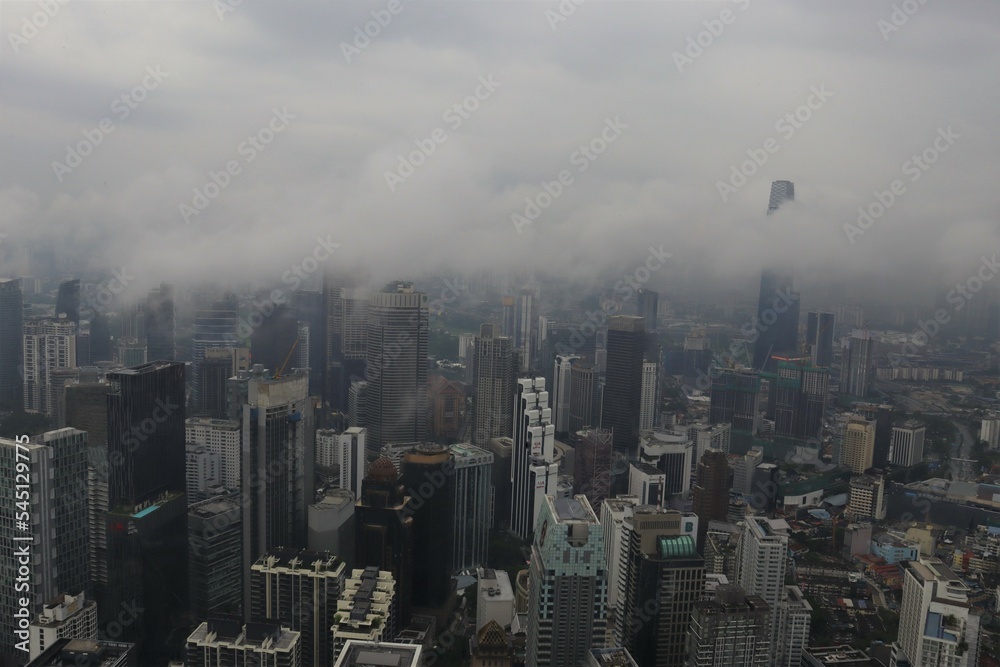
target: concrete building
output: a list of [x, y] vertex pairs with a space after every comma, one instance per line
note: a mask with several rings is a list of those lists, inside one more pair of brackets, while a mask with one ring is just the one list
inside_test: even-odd
[[609, 431], [598, 429], [589, 429], [577, 433], [575, 439], [577, 443], [574, 453], [574, 493], [587, 496], [591, 507], [599, 508], [604, 499], [610, 495], [612, 483], [613, 434]]
[[391, 613], [394, 595], [396, 595], [395, 584], [391, 573], [372, 567], [353, 570], [344, 583], [344, 590], [337, 604], [331, 630], [332, 634], [333, 656], [338, 656], [350, 640], [379, 643], [387, 639], [394, 639], [397, 633], [395, 621]]
[[185, 426], [185, 439], [188, 444], [202, 445], [218, 457], [219, 467], [218, 483], [228, 489], [239, 489], [241, 485], [241, 425], [240, 421], [200, 417], [186, 419]]
[[488, 623], [495, 622], [502, 628], [508, 628], [513, 620], [514, 612], [514, 593], [507, 571], [481, 568], [478, 572], [476, 633], [480, 632]]
[[570, 399], [568, 433], [575, 433], [586, 428], [599, 426], [601, 413], [599, 395], [598, 372], [595, 364], [588, 360], [578, 359], [572, 363], [570, 373]]
[[96, 602], [86, 598], [82, 591], [75, 595], [60, 594], [45, 604], [37, 618], [29, 625], [29, 657], [33, 660], [60, 639], [80, 639], [94, 641], [98, 639], [98, 630]]
[[308, 507], [308, 549], [312, 551], [329, 551], [340, 556], [350, 569], [353, 564], [355, 546], [354, 542], [355, 532], [355, 505], [357, 498], [352, 492], [346, 489], [328, 489], [319, 500]]
[[54, 420], [57, 416], [59, 398], [53, 388], [50, 376], [53, 371], [62, 368], [75, 368], [77, 364], [76, 350], [77, 334], [77, 326], [73, 321], [65, 318], [26, 318], [24, 322], [23, 345], [23, 407], [25, 411], [43, 414]]
[[730, 453], [732, 428], [731, 424], [710, 424], [700, 423], [687, 426], [687, 435], [695, 447], [695, 462], [700, 461], [707, 449], [713, 449], [722, 451], [728, 455]]
[[657, 362], [644, 361], [642, 368], [640, 411], [640, 422], [639, 427], [640, 431], [650, 430], [654, 428], [658, 402], [658, 383]]
[[988, 418], [984, 418], [981, 423], [979, 439], [986, 442], [990, 450], [996, 450], [1000, 445], [1000, 418], [993, 416]]
[[218, 454], [209, 450], [205, 445], [186, 443], [186, 489], [187, 501], [190, 505], [215, 495], [223, 488], [221, 482], [221, 467]]
[[759, 372], [743, 369], [724, 369], [712, 378], [710, 397], [709, 422], [713, 424], [730, 424], [733, 430], [749, 433], [756, 433], [760, 419], [759, 408], [761, 382]]
[[738, 586], [722, 585], [717, 588], [711, 600], [694, 602], [687, 644], [687, 667], [764, 667], [772, 665], [771, 640], [771, 610], [763, 599], [755, 595], [748, 595]]
[[874, 348], [876, 344], [876, 340], [867, 329], [856, 329], [846, 342], [842, 349], [840, 392], [844, 395], [856, 398], [864, 398], [868, 396], [874, 376], [873, 364]]
[[919, 556], [919, 546], [915, 543], [906, 541], [890, 534], [881, 534], [871, 538], [870, 553], [885, 560], [887, 564], [893, 564], [905, 561], [917, 560]]
[[356, 495], [360, 493], [361, 482], [364, 478], [366, 466], [366, 445], [367, 429], [359, 427], [351, 427], [340, 433], [333, 429], [320, 429], [316, 431], [316, 470], [318, 478], [328, 484], [350, 491]]
[[234, 492], [205, 500], [191, 505], [188, 511], [189, 582], [191, 611], [197, 619], [223, 614], [238, 613], [242, 604], [244, 573], [242, 555], [242, 507], [238, 493]]
[[771, 648], [775, 658], [774, 664], [783, 667], [799, 667], [802, 662], [802, 656], [808, 644], [810, 632], [812, 607], [805, 599], [800, 589], [795, 586], [785, 586], [782, 601], [778, 604], [777, 627], [773, 635], [777, 640], [777, 644]]
[[848, 504], [845, 514], [853, 521], [879, 521], [885, 519], [887, 510], [887, 497], [884, 478], [864, 475], [851, 479], [849, 486]]
[[740, 494], [744, 496], [751, 496], [755, 491], [755, 475], [757, 467], [763, 462], [763, 451], [757, 447], [749, 451], [744, 455], [735, 460], [733, 471], [733, 481], [732, 492]]
[[423, 658], [421, 646], [408, 644], [387, 642], [379, 643], [349, 640], [335, 662], [333, 667], [421, 667]]
[[671, 495], [687, 495], [691, 487], [694, 447], [686, 433], [679, 433], [659, 429], [643, 432], [640, 437], [639, 452], [639, 461], [653, 465], [665, 474], [666, 487], [665, 493]]
[[[912, 467], [923, 460], [926, 429], [923, 424], [915, 420], [908, 420], [904, 424], [892, 428], [891, 442], [889, 454], [889, 462], [894, 465]], [[991, 444], [991, 448], [996, 449], [996, 444]]]
[[24, 409], [23, 390], [24, 385], [20, 369], [24, 366], [23, 353], [23, 296], [21, 279], [0, 279], [0, 410], [13, 411]]
[[699, 531], [697, 537], [698, 548], [703, 550], [709, 521], [725, 521], [728, 513], [730, 492], [728, 457], [722, 450], [708, 449], [698, 464], [696, 479], [692, 494], [692, 509], [699, 519]]
[[875, 447], [875, 423], [859, 415], [850, 415], [844, 427], [841, 454], [837, 462], [849, 467], [854, 474], [862, 474], [872, 467]]
[[225, 620], [210, 620], [201, 623], [188, 637], [186, 643], [185, 667], [227, 667], [231, 665], [267, 665], [271, 667], [302, 667], [301, 634], [286, 627], [270, 623], [242, 623]]
[[666, 499], [666, 474], [648, 463], [629, 463], [628, 494], [637, 497], [639, 504], [664, 507]]
[[131, 667], [137, 664], [137, 652], [135, 644], [124, 642], [97, 640], [61, 638], [57, 640], [38, 656], [27, 663], [26, 667], [74, 667], [80, 665], [99, 665], [103, 667]]

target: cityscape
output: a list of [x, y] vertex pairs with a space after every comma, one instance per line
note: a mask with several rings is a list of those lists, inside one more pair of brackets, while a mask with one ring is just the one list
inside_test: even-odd
[[698, 2], [355, 0], [324, 2], [13, 0], [0, 6], [0, 147], [0, 296], [0, 666], [19, 667], [1000, 667], [1000, 280], [995, 156], [1000, 148], [1000, 6], [983, 1], [876, 0], [866, 3], [725, 0]]

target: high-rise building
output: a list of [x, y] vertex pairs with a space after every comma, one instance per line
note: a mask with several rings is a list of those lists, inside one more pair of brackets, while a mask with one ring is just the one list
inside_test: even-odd
[[810, 361], [813, 366], [830, 367], [833, 361], [833, 348], [835, 317], [834, 313], [810, 311], [807, 317], [806, 345], [810, 356]]
[[705, 586], [705, 563], [697, 552], [694, 539], [689, 535], [681, 535], [682, 516], [679, 512], [648, 506], [637, 506], [631, 516], [624, 519], [619, 571], [622, 585], [618, 602], [616, 635], [620, 636], [622, 645], [633, 655], [638, 664], [659, 667], [682, 667], [685, 663], [686, 638], [694, 605], [702, 597]]
[[734, 467], [734, 472], [732, 492], [740, 494], [744, 496], [751, 496], [755, 491], [755, 475], [757, 467], [763, 462], [763, 451], [759, 448], [753, 448], [737, 460]]
[[501, 313], [501, 322], [500, 335], [514, 339], [516, 335], [515, 300], [514, 296], [503, 296], [501, 303], [502, 308]]
[[[249, 343], [251, 361], [255, 365], [259, 365], [275, 374], [288, 372], [295, 368], [299, 368], [298, 349], [304, 341], [299, 340], [299, 327], [295, 311], [284, 304], [275, 305], [270, 315], [260, 318], [260, 323], [252, 330]], [[257, 323], [257, 317], [252, 320]], [[259, 311], [255, 310], [251, 314]]]
[[78, 639], [94, 641], [98, 640], [97, 610], [95, 601], [87, 599], [82, 591], [75, 595], [60, 594], [45, 604], [38, 616], [29, 626], [29, 657], [33, 660], [60, 639]]
[[600, 413], [598, 409], [597, 392], [597, 377], [596, 368], [593, 363], [580, 359], [571, 363], [570, 378], [570, 390], [568, 428], [568, 433], [573, 434], [585, 429], [597, 426]]
[[768, 215], [778, 210], [783, 203], [794, 201], [794, 184], [789, 181], [773, 181], [771, 185], [768, 207]]
[[789, 269], [765, 269], [761, 276], [757, 314], [755, 322], [756, 339], [754, 345], [753, 368], [757, 370], [769, 370], [773, 369], [772, 356], [796, 356], [798, 352], [798, 327], [800, 303], [799, 294], [793, 290], [793, 275]]
[[731, 449], [732, 426], [728, 424], [692, 424], [687, 427], [688, 438], [695, 444], [695, 460], [700, 461], [705, 452], [709, 449], [714, 449], [722, 451], [728, 455]]
[[448, 595], [451, 581], [454, 532], [455, 490], [453, 473], [454, 461], [448, 446], [422, 442], [403, 455], [401, 479], [411, 498], [413, 546], [413, 570], [420, 575], [413, 578], [412, 600], [415, 607], [432, 607], [439, 605]]
[[[368, 422], [367, 413], [368, 392], [369, 384], [365, 379], [353, 375], [350, 381], [348, 396], [348, 421], [351, 427], [365, 427]], [[372, 461], [377, 455], [377, 451], [373, 445], [369, 444], [366, 453], [367, 460]]]
[[218, 454], [210, 450], [204, 445], [186, 443], [186, 487], [187, 503], [194, 504], [222, 492], [220, 463]]
[[853, 402], [852, 408], [867, 419], [875, 423], [875, 436], [872, 466], [881, 469], [885, 469], [889, 461], [889, 456], [892, 440], [893, 406], [888, 404], [861, 402]]
[[[11, 440], [0, 437], [0, 470], [9, 482], [6, 491], [0, 499], [0, 540], [0, 578], [8, 583], [0, 592], [0, 613], [4, 631], [0, 641], [0, 654], [14, 655], [16, 644], [28, 641], [27, 625], [56, 595], [69, 591], [80, 592], [89, 589], [87, 538], [87, 496], [85, 483], [87, 434], [68, 428], [45, 433], [28, 442], [26, 438]], [[22, 627], [18, 623], [22, 608], [21, 599], [27, 599], [29, 608]]]
[[635, 496], [640, 504], [660, 507], [664, 506], [667, 498], [666, 485], [666, 474], [648, 463], [633, 462], [629, 464], [628, 491], [629, 496]]
[[532, 368], [533, 352], [532, 340], [537, 333], [535, 329], [537, 318], [535, 303], [535, 291], [530, 289], [523, 289], [518, 296], [516, 308], [515, 335], [515, 346], [518, 351], [521, 372], [525, 372]]
[[693, 444], [685, 433], [679, 433], [662, 430], [644, 431], [641, 437], [638, 457], [640, 461], [654, 466], [665, 474], [665, 493], [669, 495], [685, 495], [690, 491], [693, 463]]
[[[106, 516], [107, 583], [97, 596], [100, 623], [106, 632], [119, 622], [126, 604], [137, 610], [135, 621], [123, 627], [121, 639], [136, 642], [138, 654], [144, 662], [157, 662], [178, 648], [171, 630], [186, 622], [188, 607], [188, 588], [180, 583], [188, 578], [187, 507], [185, 496], [185, 372], [183, 363], [157, 361], [138, 367], [119, 370], [106, 374], [113, 391], [108, 396], [108, 512]], [[128, 576], [114, 576], [119, 572], [129, 572]]]
[[366, 424], [371, 447], [377, 452], [387, 443], [424, 441], [426, 433], [426, 402], [428, 335], [427, 295], [414, 290], [412, 283], [401, 282], [387, 285], [382, 291], [371, 293], [369, 302], [366, 359], [366, 373], [369, 384], [366, 405]]
[[[109, 318], [107, 314], [98, 312], [94, 314], [90, 321], [90, 362], [95, 364], [101, 361], [111, 361], [113, 357], [111, 332]], [[78, 351], [80, 346], [78, 343]]]
[[396, 636], [395, 620], [392, 616], [393, 599], [396, 594], [394, 581], [390, 573], [371, 566], [363, 569], [354, 569], [346, 579], [343, 591], [338, 601], [332, 629], [333, 655], [338, 657], [349, 641], [364, 641], [378, 643]]
[[171, 361], [176, 358], [175, 341], [175, 323], [173, 287], [163, 282], [159, 288], [150, 289], [146, 300], [144, 312], [144, 326], [148, 356], [151, 361]]
[[531, 553], [529, 580], [528, 629], [526, 664], [539, 667], [578, 667], [586, 657], [591, 648], [604, 648], [607, 613], [607, 573], [603, 535], [600, 524], [585, 496], [562, 498], [546, 495], [541, 505]]
[[586, 496], [591, 507], [600, 508], [605, 499], [611, 496], [613, 442], [612, 433], [606, 430], [596, 429], [589, 429], [576, 434], [577, 443], [574, 454], [574, 494]]
[[191, 612], [196, 620], [224, 614], [238, 614], [242, 609], [244, 571], [242, 557], [242, 507], [237, 492], [214, 497], [192, 505], [188, 511], [189, 581]]
[[778, 606], [777, 627], [773, 635], [779, 641], [771, 648], [775, 658], [774, 664], [783, 667], [799, 667], [802, 663], [802, 657], [808, 644], [811, 623], [812, 607], [805, 599], [800, 589], [796, 586], [785, 586], [782, 599]]
[[552, 401], [553, 421], [557, 434], [568, 432], [570, 411], [572, 370], [573, 363], [581, 358], [579, 356], [571, 355], [556, 355], [554, 365]]
[[713, 376], [710, 391], [710, 407], [709, 422], [713, 424], [723, 423], [731, 425], [733, 430], [748, 433], [754, 433], [759, 419], [759, 397], [761, 385], [759, 372], [739, 369], [724, 369]]
[[308, 549], [314, 551], [330, 551], [341, 556], [350, 569], [353, 564], [355, 553], [355, 526], [354, 515], [357, 496], [349, 490], [333, 488], [327, 490], [321, 498], [308, 507]]
[[[238, 302], [234, 295], [228, 294], [223, 299], [216, 301], [206, 308], [200, 308], [195, 311], [191, 335], [191, 345], [193, 392], [193, 404], [213, 416], [222, 416], [219, 412], [219, 383], [215, 382], [209, 390], [214, 392], [212, 396], [202, 397], [202, 378], [201, 367], [206, 358], [206, 354], [209, 349], [232, 348], [237, 344], [238, 339], [236, 329], [237, 324]], [[223, 381], [220, 389], [224, 392], [225, 385]], [[228, 377], [234, 374], [231, 368]]]
[[893, 427], [889, 457], [889, 462], [894, 465], [910, 467], [915, 465], [923, 460], [924, 445], [926, 428], [923, 424], [916, 420], [909, 420], [899, 426]]
[[276, 624], [266, 623], [243, 623], [230, 620], [209, 620], [201, 623], [186, 639], [185, 666], [190, 667], [227, 667], [231, 665], [266, 665], [276, 667], [300, 667], [304, 665], [301, 646], [301, 633]]
[[601, 414], [601, 427], [613, 433], [614, 450], [628, 455], [635, 455], [639, 440], [640, 410], [642, 399], [643, 356], [645, 327], [644, 318], [628, 316], [612, 316], [609, 320], [607, 340], [607, 370], [604, 396]]
[[464, 420], [466, 393], [465, 388], [462, 384], [448, 379], [440, 375], [435, 375], [428, 381], [427, 394], [428, 413], [427, 418], [427, 434], [430, 439], [436, 442], [447, 443], [455, 442], [459, 438]]
[[781, 359], [777, 361], [776, 376], [771, 378], [769, 400], [774, 408], [768, 410], [774, 421], [774, 435], [802, 439], [820, 439], [828, 392], [829, 372], [828, 368], [809, 365], [805, 359]]
[[275, 623], [300, 633], [300, 647], [303, 667], [317, 667], [330, 665], [335, 657], [330, 629], [333, 624], [338, 602], [344, 589], [346, 570], [344, 562], [332, 553], [293, 549], [274, 549], [261, 556], [250, 568], [251, 591], [250, 620], [255, 623]]
[[763, 599], [755, 595], [748, 595], [738, 586], [724, 585], [717, 588], [711, 600], [700, 600], [694, 604], [687, 647], [689, 667], [766, 667], [771, 665], [771, 610]]
[[838, 463], [848, 466], [856, 474], [861, 474], [872, 467], [875, 442], [875, 423], [866, 419], [860, 415], [851, 415], [844, 427], [840, 456]]
[[66, 319], [76, 324], [78, 329], [80, 324], [80, 279], [76, 278], [60, 282], [57, 295], [55, 307], [55, 316], [65, 315]]
[[512, 502], [512, 467], [513, 439], [509, 437], [493, 438], [487, 447], [494, 457], [491, 473], [492, 495], [492, 526], [499, 530], [509, 530], [511, 526], [510, 522]]
[[703, 549], [710, 521], [725, 521], [728, 511], [730, 494], [728, 457], [724, 451], [708, 449], [697, 465], [696, 482], [693, 488], [692, 498], [693, 502], [692, 509], [699, 519], [699, 529], [697, 539], [699, 550]]
[[868, 396], [872, 379], [874, 378], [873, 361], [874, 349], [876, 342], [867, 329], [854, 331], [842, 350], [840, 389], [841, 393], [851, 397], [864, 398]]
[[242, 476], [241, 465], [241, 422], [233, 420], [217, 419], [202, 417], [192, 417], [185, 421], [185, 439], [188, 444], [201, 445], [218, 458], [219, 466], [217, 484], [229, 489], [240, 489]]
[[[256, 365], [247, 382], [247, 396], [242, 415], [242, 462], [241, 481], [244, 498], [244, 563], [253, 564], [264, 554], [276, 548], [304, 548], [307, 543], [307, 506], [314, 502], [315, 474], [313, 402], [308, 395], [308, 372], [300, 370], [281, 377], [271, 377]], [[249, 608], [250, 586], [244, 585], [245, 605]]]
[[545, 388], [544, 377], [518, 379], [515, 390], [513, 423], [511, 515], [511, 531], [524, 540], [529, 540], [534, 533], [537, 517], [546, 495], [555, 493], [558, 475], [558, 464], [554, 462], [554, 426], [551, 422], [551, 409], [549, 405], [549, 395]]
[[633, 515], [636, 506], [642, 504], [639, 497], [630, 495], [606, 499], [601, 509], [600, 518], [605, 543], [605, 558], [608, 574], [608, 630], [612, 633], [608, 643], [620, 645], [621, 637], [617, 632], [617, 612], [621, 591], [621, 557], [624, 532], [624, 521]]
[[988, 448], [995, 451], [1000, 445], [1000, 418], [995, 415], [988, 417], [984, 417], [981, 422], [979, 435], [979, 439], [987, 443]]
[[76, 346], [77, 325], [66, 317], [58, 319], [54, 318], [28, 318], [24, 320], [23, 352], [24, 364], [24, 410], [46, 415], [51, 419], [56, 419], [62, 395], [53, 384], [51, 376], [56, 369], [69, 369], [77, 367]]
[[450, 446], [454, 462], [454, 482], [455, 494], [452, 567], [455, 572], [484, 566], [487, 562], [489, 535], [491, 525], [492, 475], [494, 455], [490, 452], [469, 444], [455, 444]]
[[0, 409], [19, 411], [23, 409], [23, 310], [22, 284], [20, 279], [0, 279]]
[[640, 288], [637, 292], [637, 315], [645, 320], [645, 328], [647, 332], [656, 332], [658, 325], [657, 319], [659, 294], [655, 291], [644, 288]]
[[362, 480], [364, 479], [366, 463], [365, 451], [367, 431], [363, 428], [351, 427], [340, 433], [332, 429], [321, 429], [316, 431], [316, 473], [321, 480], [338, 488], [350, 490], [356, 495], [360, 494]]
[[655, 417], [657, 409], [658, 380], [657, 367], [657, 363], [653, 362], [644, 362], [642, 369], [641, 398], [640, 407], [640, 431], [649, 430], [655, 426]]
[[893, 646], [892, 665], [908, 665], [912, 667], [926, 667], [942, 665], [953, 667], [973, 667], [979, 664], [980, 650], [980, 632], [983, 610], [970, 604], [970, 590], [967, 584], [937, 558], [922, 558], [903, 564], [904, 577], [898, 640]]
[[884, 478], [880, 476], [876, 477], [862, 475], [850, 479], [849, 489], [848, 504], [844, 514], [852, 521], [879, 521], [885, 519], [887, 510], [886, 504], [887, 498]]
[[396, 594], [393, 604], [392, 616], [397, 620], [397, 627], [403, 628], [410, 622], [410, 607], [412, 598], [413, 556], [413, 517], [414, 509], [410, 506], [411, 498], [405, 494], [404, 485], [400, 482], [397, 470], [390, 459], [384, 456], [373, 462], [363, 483], [361, 495], [355, 509], [355, 566], [361, 568], [372, 566], [390, 572], [396, 584]]

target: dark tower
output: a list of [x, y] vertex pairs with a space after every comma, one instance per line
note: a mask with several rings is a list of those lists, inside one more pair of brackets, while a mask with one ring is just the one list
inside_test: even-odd
[[148, 294], [145, 311], [145, 325], [147, 349], [147, 358], [152, 361], [162, 360], [170, 361], [175, 359], [175, 323], [173, 293], [173, 287], [165, 283], [158, 288], [150, 290]]
[[0, 279], [0, 408], [19, 412], [23, 410], [23, 297], [20, 279]]
[[[793, 276], [790, 269], [774, 267], [762, 271], [756, 322], [757, 337], [754, 345], [753, 368], [771, 370], [770, 359], [772, 355], [793, 356], [798, 353], [799, 294], [793, 291]], [[794, 200], [794, 183], [787, 181], [773, 181], [771, 188], [768, 209], [768, 216], [778, 210], [782, 204]]]
[[729, 505], [729, 494], [730, 488], [729, 479], [728, 456], [721, 450], [707, 449], [697, 467], [696, 483], [693, 488], [693, 511], [698, 517], [698, 546], [700, 550], [704, 548], [704, 543], [710, 520], [725, 521]]
[[435, 607], [446, 599], [450, 589], [452, 566], [451, 560], [455, 509], [454, 460], [449, 448], [440, 444], [421, 443], [402, 456], [402, 480], [413, 511], [413, 570], [420, 575], [413, 580], [413, 605], [420, 607]]
[[[298, 328], [296, 316], [292, 309], [284, 305], [277, 305], [271, 315], [263, 319], [262, 323], [251, 333], [250, 344], [250, 358], [253, 365], [259, 364], [273, 373], [277, 373], [281, 368], [296, 342], [298, 338]], [[292, 366], [298, 366], [294, 362], [298, 354], [293, 354], [289, 362], [289, 366], [283, 372], [289, 372]]]
[[634, 454], [638, 448], [640, 415], [642, 370], [645, 338], [645, 322], [643, 318], [631, 316], [612, 316], [608, 322], [606, 379], [601, 416], [601, 429], [613, 431], [614, 450], [627, 454]]

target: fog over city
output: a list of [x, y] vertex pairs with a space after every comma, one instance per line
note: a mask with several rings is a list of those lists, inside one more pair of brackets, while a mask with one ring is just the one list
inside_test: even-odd
[[[459, 2], [376, 2], [107, 2], [76, 0], [41, 9], [35, 2], [4, 2], [0, 85], [4, 126], [0, 172], [0, 260], [16, 262], [17, 248], [54, 246], [59, 270], [103, 270], [126, 262], [140, 283], [250, 277], [270, 281], [314, 251], [317, 236], [339, 244], [338, 260], [361, 260], [378, 279], [438, 270], [529, 268], [579, 280], [621, 276], [642, 263], [651, 246], [672, 253], [670, 265], [655, 278], [664, 285], [743, 289], [762, 265], [779, 260], [797, 265], [803, 285], [848, 279], [910, 298], [963, 279], [1000, 246], [993, 163], [1000, 144], [997, 126], [1000, 6], [987, 2], [915, 2], [906, 13], [887, 2]], [[795, 181], [796, 202], [765, 218], [770, 182]], [[859, 206], [877, 215], [859, 226]]]

